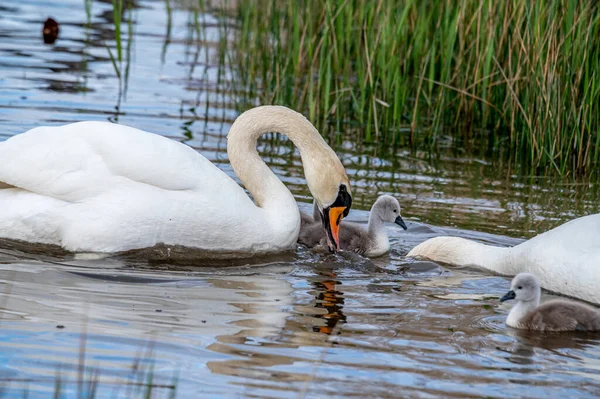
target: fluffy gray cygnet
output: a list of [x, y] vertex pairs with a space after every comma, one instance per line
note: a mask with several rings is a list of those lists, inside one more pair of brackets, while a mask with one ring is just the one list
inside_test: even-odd
[[[368, 226], [350, 222], [342, 221], [340, 227], [339, 236], [341, 250], [352, 251], [368, 257], [374, 257], [382, 255], [388, 252], [390, 248], [389, 239], [385, 226], [386, 222], [399, 224], [405, 231], [407, 227], [400, 214], [401, 209], [397, 200], [389, 195], [381, 195], [372, 207], [369, 216]], [[321, 221], [321, 214], [315, 204], [312, 216], [301, 212], [301, 225], [298, 242], [311, 248], [324, 243], [326, 239], [325, 234]]]
[[560, 299], [548, 301], [540, 305], [541, 289], [539, 281], [532, 273], [520, 273], [512, 279], [511, 290], [502, 297], [500, 301], [516, 299], [517, 303], [510, 311], [506, 321], [507, 325], [514, 328], [550, 332], [583, 331], [600, 331], [600, 310], [580, 303]]

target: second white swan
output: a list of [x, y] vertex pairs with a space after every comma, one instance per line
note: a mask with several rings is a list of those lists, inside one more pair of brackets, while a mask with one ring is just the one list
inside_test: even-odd
[[548, 290], [594, 303], [600, 304], [600, 213], [575, 219], [513, 247], [505, 248], [492, 246], [457, 237], [436, 237], [419, 244], [409, 252], [407, 256], [421, 258], [456, 266], [473, 266], [489, 270], [504, 275], [513, 276], [522, 272], [528, 272], [539, 276], [542, 287]]

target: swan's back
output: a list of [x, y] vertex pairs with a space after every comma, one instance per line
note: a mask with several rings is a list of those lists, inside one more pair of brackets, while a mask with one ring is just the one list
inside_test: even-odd
[[543, 288], [566, 295], [583, 299], [590, 302], [600, 303], [600, 238], [600, 213], [575, 219], [544, 233], [516, 246], [511, 252], [510, 261], [515, 274], [526, 271], [539, 276]]
[[519, 245], [531, 251], [535, 248], [540, 249], [544, 248], [555, 254], [564, 254], [568, 253], [577, 255], [596, 254], [600, 254], [600, 214], [594, 214], [574, 219], [553, 229], [543, 233]]
[[88, 121], [61, 126], [38, 127], [0, 143], [0, 159], [4, 160], [0, 173], [0, 181], [32, 192], [70, 201], [80, 200], [91, 194], [90, 189], [101, 190], [108, 184], [108, 180], [118, 177], [169, 190], [189, 190], [201, 187], [223, 172], [216, 168], [205, 158], [189, 147], [159, 135], [145, 132], [131, 127], [105, 122]]
[[582, 304], [574, 302], [562, 300], [553, 300], [544, 303], [523, 317], [520, 322], [521, 328], [538, 331], [553, 331], [557, 332], [572, 331], [600, 331], [600, 312], [592, 307]]

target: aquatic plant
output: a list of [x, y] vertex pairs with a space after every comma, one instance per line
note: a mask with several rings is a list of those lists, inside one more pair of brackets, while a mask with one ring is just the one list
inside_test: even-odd
[[[116, 75], [119, 80], [119, 99], [117, 107], [117, 113], [120, 106], [121, 95], [126, 95], [128, 83], [129, 73], [131, 62], [131, 53], [133, 41], [133, 4], [132, 0], [112, 0], [113, 10], [113, 18], [114, 34], [116, 57], [113, 53], [109, 45], [105, 44], [109, 57]], [[121, 28], [124, 12], [127, 12], [127, 35], [124, 39], [122, 36]], [[89, 4], [86, 0], [86, 13], [91, 14], [91, 1]], [[123, 39], [126, 42], [126, 48], [123, 47]], [[122, 55], [125, 51], [125, 57]]]
[[480, 138], [495, 153], [508, 152], [513, 159], [528, 166], [532, 172], [552, 170], [563, 175], [592, 173], [600, 160], [600, 14], [598, 3], [552, 0], [547, 2], [474, 0], [447, 1], [385, 0], [280, 1], [276, 0], [240, 0], [237, 8], [239, 27], [232, 42], [233, 64], [237, 73], [236, 87], [248, 93], [248, 101], [286, 105], [302, 111], [321, 126], [329, 124], [339, 131], [344, 126], [355, 126], [355, 140], [435, 148], [440, 144], [441, 133], [468, 144]]
[[138, 356], [133, 359], [129, 368], [109, 370], [86, 364], [86, 333], [81, 333], [80, 346], [78, 356], [78, 364], [57, 364], [53, 380], [46, 376], [23, 378], [6, 377], [0, 378], [0, 398], [13, 397], [21, 390], [23, 398], [39, 395], [44, 392], [54, 398], [76, 397], [80, 399], [92, 399], [98, 397], [154, 398], [167, 398], [172, 399], [176, 397], [179, 378], [178, 372], [175, 372], [170, 382], [157, 382], [154, 368], [155, 362], [154, 343], [150, 342], [145, 348], [141, 347]]

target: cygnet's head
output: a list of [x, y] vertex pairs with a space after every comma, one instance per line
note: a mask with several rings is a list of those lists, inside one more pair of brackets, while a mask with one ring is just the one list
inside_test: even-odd
[[407, 227], [401, 216], [401, 209], [398, 201], [393, 197], [389, 195], [381, 195], [376, 201], [371, 209], [370, 217], [376, 217], [385, 222], [395, 223], [402, 227], [406, 231]]
[[518, 301], [527, 302], [539, 300], [541, 293], [541, 289], [539, 281], [533, 274], [527, 273], [520, 273], [512, 279], [511, 290], [506, 293], [499, 301], [503, 301], [515, 299]]

